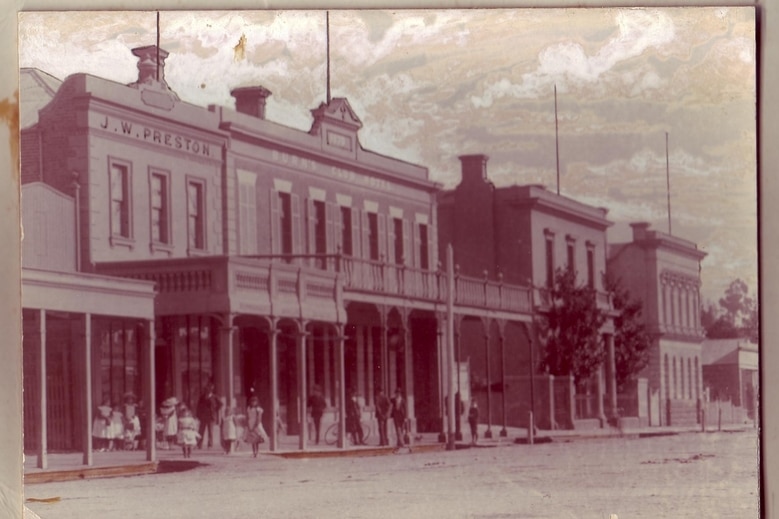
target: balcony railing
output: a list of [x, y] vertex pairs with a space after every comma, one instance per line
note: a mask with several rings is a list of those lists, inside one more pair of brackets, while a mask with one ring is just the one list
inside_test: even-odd
[[[413, 299], [445, 303], [447, 295], [447, 281], [445, 272], [420, 269], [403, 265], [363, 259], [342, 255], [261, 255], [252, 258], [309, 266], [307, 267], [341, 273], [344, 291], [395, 295]], [[455, 274], [454, 304], [458, 305], [522, 313], [532, 312], [532, 290], [528, 286], [511, 285], [500, 282]]]

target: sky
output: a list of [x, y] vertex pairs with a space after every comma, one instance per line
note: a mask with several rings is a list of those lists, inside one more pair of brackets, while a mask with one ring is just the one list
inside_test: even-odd
[[[487, 153], [489, 178], [498, 186], [539, 182], [556, 191], [555, 86], [557, 93], [560, 193], [590, 205], [609, 208], [609, 242], [629, 241], [629, 222], [648, 221], [654, 229], [668, 232], [666, 137], [668, 133], [672, 234], [696, 243], [707, 255], [702, 264], [703, 297], [715, 303], [732, 280], [742, 278], [755, 296], [757, 289], [756, 92], [755, 17], [752, 8], [690, 7], [659, 9], [502, 9], [330, 12], [330, 79], [332, 97], [346, 97], [363, 123], [359, 141], [367, 149], [426, 166], [432, 179], [449, 188], [459, 183], [459, 154]], [[312, 122], [310, 111], [325, 100], [327, 83], [325, 11], [181, 11], [160, 13], [160, 46], [170, 53], [165, 66], [165, 79], [182, 100], [199, 105], [235, 105], [228, 91], [238, 86], [261, 85], [271, 90], [266, 118], [307, 132]], [[29, 12], [20, 14], [19, 37], [20, 67], [36, 67], [60, 79], [81, 71], [126, 84], [137, 79], [136, 59], [130, 49], [155, 43], [155, 12]]]

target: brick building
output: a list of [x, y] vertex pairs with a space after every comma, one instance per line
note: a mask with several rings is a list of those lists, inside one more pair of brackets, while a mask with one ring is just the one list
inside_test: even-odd
[[[101, 280], [103, 294], [142, 298], [146, 306], [131, 311], [115, 310], [121, 322], [109, 325], [105, 348], [85, 350], [81, 371], [74, 372], [73, 390], [83, 393], [83, 409], [65, 405], [75, 439], [66, 448], [91, 453], [88, 411], [102, 398], [115, 399], [130, 389], [141, 395], [147, 409], [154, 410], [170, 395], [193, 407], [204, 386], [212, 379], [227, 401], [242, 407], [250, 394], [260, 395], [272, 449], [278, 448], [274, 416], [287, 425], [286, 433], [298, 436], [300, 449], [309, 448], [303, 403], [315, 384], [323, 389], [331, 424], [338, 419], [341, 446], [345, 446], [345, 394], [354, 390], [369, 418], [377, 389], [405, 392], [411, 428], [418, 431], [442, 431], [449, 366], [445, 320], [447, 296], [452, 295], [455, 316], [492, 323], [522, 323], [531, 320], [531, 290], [520, 284], [462, 276], [450, 292], [438, 258], [437, 184], [430, 180], [427, 168], [367, 151], [358, 142], [361, 123], [346, 99], [336, 98], [312, 110], [312, 126], [307, 133], [264, 119], [264, 104], [271, 92], [258, 85], [233, 89], [237, 109], [215, 106], [204, 108], [181, 101], [164, 80], [165, 51], [151, 46], [132, 50], [138, 58], [139, 79], [128, 86], [85, 74], [74, 74], [60, 83], [39, 71], [24, 71], [22, 149], [22, 177], [26, 189], [61, 202], [44, 204], [24, 215], [25, 234], [33, 250], [47, 239], [36, 218], [63, 225], [54, 230], [68, 259], [67, 267], [51, 262], [52, 249], [34, 257], [25, 245], [26, 257], [51, 272], [66, 272]], [[26, 409], [44, 409], [24, 425], [30, 432], [53, 415], [42, 396], [61, 389], [59, 381], [47, 386], [43, 376], [35, 394], [26, 395]], [[100, 306], [61, 316], [67, 327], [102, 314]], [[43, 309], [24, 296], [25, 326], [34, 326]], [[44, 459], [47, 442], [60, 434], [50, 429], [28, 445]], [[51, 361], [41, 345], [42, 357], [30, 357], [24, 376]], [[38, 342], [45, 346], [61, 333], [43, 334]], [[154, 442], [149, 442], [147, 457], [154, 458]], [[81, 383], [87, 371], [92, 383]]]
[[640, 415], [651, 425], [694, 425], [699, 418], [702, 394], [702, 358], [701, 345], [704, 334], [700, 321], [700, 263], [706, 254], [698, 249], [694, 243], [658, 230], [650, 230], [648, 222], [631, 223], [633, 232], [632, 241], [610, 245], [608, 265], [609, 271], [632, 295], [643, 302], [642, 319], [652, 339], [649, 364], [641, 374], [648, 382], [648, 397], [637, 396], [639, 403], [647, 412]]

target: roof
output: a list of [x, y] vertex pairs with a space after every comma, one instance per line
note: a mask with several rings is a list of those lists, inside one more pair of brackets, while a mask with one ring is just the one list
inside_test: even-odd
[[739, 358], [738, 351], [758, 352], [758, 345], [742, 338], [732, 338], [730, 339], [705, 339], [702, 345], [702, 365], [723, 364], [738, 364]]
[[35, 125], [38, 121], [38, 111], [49, 103], [56, 93], [63, 81], [39, 69], [31, 68], [22, 68], [20, 71], [19, 85], [20, 91], [20, 128], [24, 129]]

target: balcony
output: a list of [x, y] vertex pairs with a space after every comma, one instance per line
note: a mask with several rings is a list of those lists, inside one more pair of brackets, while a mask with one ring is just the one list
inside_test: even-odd
[[[335, 255], [259, 255], [255, 256], [221, 256], [100, 264], [97, 269], [104, 274], [154, 281], [157, 293], [156, 310], [158, 315], [189, 313], [245, 313], [344, 322], [346, 301], [357, 298], [369, 301], [373, 298], [398, 298], [412, 304], [416, 302], [422, 306], [447, 304], [447, 278], [445, 272], [425, 270], [399, 265]], [[459, 310], [497, 311], [509, 314], [530, 314], [533, 308], [531, 288], [457, 274], [455, 278], [454, 306]]]

